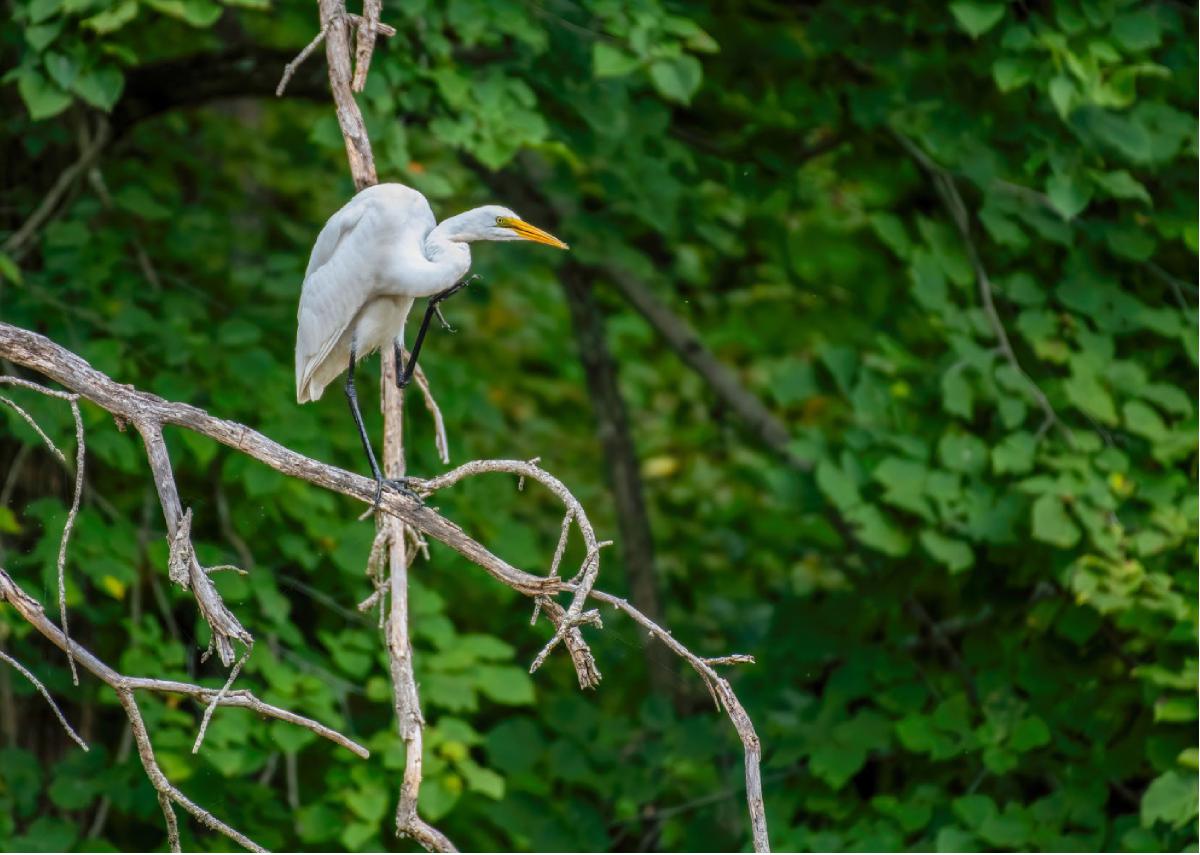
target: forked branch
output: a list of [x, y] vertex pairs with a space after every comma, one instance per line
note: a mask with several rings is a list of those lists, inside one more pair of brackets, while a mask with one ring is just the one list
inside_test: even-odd
[[[429, 494], [480, 473], [502, 473], [538, 481], [552, 491], [567, 508], [564, 528], [573, 524], [584, 539], [586, 554], [575, 577], [565, 581], [556, 574], [565, 547], [556, 550], [550, 575], [541, 576], [516, 568], [490, 552], [451, 521], [413, 499], [391, 491], [384, 496], [381, 511], [385, 517], [451, 547], [499, 581], [534, 600], [535, 605], [556, 627], [544, 653], [561, 640], [570, 652], [582, 685], [594, 685], [600, 676], [579, 627], [598, 623], [598, 612], [586, 609], [587, 598], [610, 604], [629, 616], [694, 668], [708, 686], [717, 706], [727, 713], [744, 745], [748, 803], [756, 851], [769, 851], [758, 761], [761, 753], [752, 724], [727, 681], [717, 675], [713, 665], [747, 662], [747, 656], [700, 658], [623, 599], [593, 589], [601, 547], [583, 507], [561, 482], [531, 461], [474, 461], [420, 484], [420, 489]], [[0, 357], [50, 378], [143, 432], [170, 529], [179, 534], [186, 518], [178, 499], [161, 435], [163, 425], [178, 425], [220, 442], [283, 473], [369, 504], [375, 499], [373, 481], [302, 456], [246, 426], [217, 418], [195, 407], [168, 401], [112, 380], [77, 356], [39, 335], [0, 322]], [[266, 705], [249, 694], [120, 675], [75, 644], [74, 650], [81, 665], [117, 690], [130, 721], [146, 771], [160, 795], [171, 843], [178, 845], [172, 804], [179, 805], [211, 828], [252, 849], [254, 844], [192, 803], [165, 780], [156, 764], [132, 694], [136, 688], [187, 694], [206, 704], [246, 707], [306, 727], [352, 750], [360, 747], [320, 725]], [[0, 571], [0, 597], [15, 605], [23, 617], [63, 650], [67, 639], [36, 603]], [[415, 815], [415, 800], [401, 799], [400, 808], [412, 805], [405, 829], [430, 849], [450, 849], [450, 841]], [[392, 574], [388, 586], [406, 587], [406, 579], [396, 577], [396, 567], [407, 567], [408, 539], [396, 536], [390, 540]], [[208, 582], [207, 573], [194, 561], [194, 550], [184, 564], [193, 592]], [[197, 594], [205, 618], [226, 620], [223, 603], [210, 604]], [[419, 733], [421, 712], [415, 701], [403, 707], [406, 719]], [[401, 627], [403, 602], [392, 597], [389, 624]], [[408, 651], [407, 638], [389, 637], [389, 645]], [[554, 599], [559, 592], [573, 595], [566, 609]], [[392, 656], [393, 667], [402, 666], [404, 656]]]

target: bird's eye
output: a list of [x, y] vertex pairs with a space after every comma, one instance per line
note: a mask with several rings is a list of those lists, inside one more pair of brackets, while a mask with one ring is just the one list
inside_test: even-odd
[[496, 225], [503, 225], [503, 217], [502, 217], [497, 216], [495, 221]]

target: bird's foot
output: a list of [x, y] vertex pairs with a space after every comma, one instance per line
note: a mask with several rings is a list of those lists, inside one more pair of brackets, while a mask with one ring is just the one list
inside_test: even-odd
[[377, 477], [373, 505], [376, 511], [381, 510], [381, 502], [383, 491], [385, 486], [420, 504], [424, 504], [424, 499], [415, 489], [420, 483], [419, 479], [406, 477], [392, 479]]
[[436, 315], [444, 330], [450, 333], [455, 333], [456, 329], [451, 326], [445, 318], [441, 310], [440, 305], [434, 303], [434, 310]]
[[465, 288], [472, 282], [482, 278], [480, 274], [471, 274], [447, 289], [434, 295], [430, 300], [430, 306], [435, 313], [444, 330], [453, 333], [457, 331], [447, 322], [442, 312], [440, 304], [451, 296]]

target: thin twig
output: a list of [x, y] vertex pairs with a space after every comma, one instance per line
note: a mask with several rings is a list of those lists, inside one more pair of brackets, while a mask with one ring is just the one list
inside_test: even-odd
[[76, 437], [76, 465], [74, 490], [71, 504], [61, 537], [57, 560], [59, 609], [64, 638], [66, 639], [66, 652], [74, 685], [78, 685], [78, 674], [72, 650], [67, 618], [65, 570], [68, 542], [78, 514], [83, 490], [85, 450], [84, 431], [82, 419], [77, 400], [71, 400], [70, 405], [74, 421]]
[[382, 0], [363, 0], [363, 16], [357, 23], [357, 45], [354, 74], [352, 82], [352, 88], [354, 92], [362, 92], [365, 86], [372, 56], [375, 46], [382, 6]]
[[169, 781], [157, 763], [149, 735], [132, 691], [126, 688], [116, 688], [117, 696], [129, 719], [138, 753], [147, 776], [158, 793], [168, 830], [168, 840], [173, 852], [180, 852], [178, 830], [171, 803], [179, 804], [204, 826], [223, 835], [249, 851], [260, 852], [267, 851], [245, 835], [223, 822], [190, 800]]
[[36, 420], [23, 408], [11, 399], [5, 396], [0, 396], [0, 403], [4, 403], [16, 412], [37, 434], [50, 451], [55, 455], [64, 466], [68, 466], [65, 456], [42, 429]]
[[60, 723], [72, 740], [78, 744], [85, 752], [90, 750], [86, 743], [69, 724], [58, 706], [41, 681], [20, 663], [2, 650], [0, 650], [0, 659], [8, 664], [23, 675], [37, 690], [43, 697], [51, 708]]
[[706, 660], [696, 655], [624, 599], [599, 591], [592, 591], [591, 598], [607, 603], [626, 614], [693, 667], [720, 702], [743, 744], [747, 803], [750, 816], [755, 852], [766, 853], [770, 850], [760, 767], [761, 759], [761, 745], [751, 720], [727, 680], [720, 676]]
[[[422, 366], [417, 364], [413, 378], [417, 387], [421, 391], [426, 408], [430, 413], [434, 423], [435, 445], [440, 462], [447, 465], [450, 460], [447, 435], [443, 416], [439, 406], [432, 393], [428, 379]], [[406, 352], [406, 361], [409, 359]]]
[[220, 690], [215, 694], [203, 713], [202, 720], [192, 750], [193, 755], [198, 753], [213, 713], [222, 700], [226, 695], [253, 650], [248, 647], [244, 654], [237, 662], [231, 670], [228, 678]]
[[96, 132], [77, 160], [63, 171], [39, 204], [18, 230], [8, 237], [0, 247], [0, 251], [13, 255], [20, 255], [34, 236], [49, 218], [81, 174], [87, 170], [99, 155], [111, 136], [111, 129], [107, 119], [101, 117]]
[[1025, 381], [1029, 394], [1042, 411], [1047, 425], [1058, 427], [1063, 433], [1069, 445], [1074, 445], [1073, 434], [1061, 419], [1045, 394], [1023, 367], [1017, 357], [994, 302], [992, 285], [971, 233], [969, 214], [952, 175], [937, 163], [909, 138], [898, 132], [892, 131], [899, 143], [930, 176], [941, 200], [948, 210], [961, 238], [970, 263], [975, 273], [982, 307], [992, 329], [999, 348], [1012, 369]]
[[[86, 670], [111, 687], [185, 695], [202, 702], [209, 701], [217, 694], [217, 690], [184, 682], [122, 675], [106, 664], [85, 648], [76, 643], [75, 647], [77, 659]], [[359, 744], [319, 722], [264, 702], [247, 690], [230, 691], [220, 699], [219, 706], [247, 708], [261, 716], [273, 718], [303, 727], [363, 758], [369, 757], [369, 751]], [[45, 614], [42, 605], [20, 588], [6, 571], [0, 568], [0, 601], [6, 601], [13, 605], [22, 618], [58, 648], [64, 650], [66, 643], [61, 631]]]
[[316, 36], [299, 53], [292, 61], [286, 64], [280, 81], [275, 91], [276, 97], [282, 97], [288, 83], [300, 66], [316, 49], [325, 38], [328, 30], [328, 24], [321, 27]]

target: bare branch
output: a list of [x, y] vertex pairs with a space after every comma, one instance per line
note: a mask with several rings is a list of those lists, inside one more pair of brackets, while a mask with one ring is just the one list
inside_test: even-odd
[[[448, 440], [444, 420], [439, 406], [432, 393], [428, 379], [422, 366], [418, 364], [415, 369], [414, 378], [417, 388], [421, 391], [425, 405], [433, 418], [435, 435], [435, 447], [438, 453], [439, 460], [444, 464], [448, 464], [450, 459], [448, 448]], [[409, 358], [407, 351], [405, 351], [405, 359]]]
[[282, 97], [287, 85], [299, 67], [316, 49], [326, 36], [328, 29], [328, 24], [322, 26], [315, 37], [299, 53], [292, 61], [286, 64], [281, 78], [275, 92], [277, 97]]
[[[0, 396], [0, 401], [15, 411], [37, 434], [46, 446], [59, 460], [64, 466], [68, 466], [65, 456], [62, 452], [45, 433], [35, 419], [23, 408], [11, 399], [5, 396]], [[0, 378], [1, 381], [10, 378]]]
[[[78, 675], [71, 649], [66, 606], [65, 568], [67, 548], [78, 514], [83, 488], [85, 448], [83, 423], [78, 405], [78, 395], [56, 392], [38, 384], [11, 376], [0, 376], [0, 383], [22, 387], [67, 400], [71, 407], [76, 437], [76, 461], [73, 497], [64, 525], [57, 557], [57, 574], [60, 620], [67, 643], [65, 650], [71, 671], [73, 684], [78, 686]], [[0, 400], [15, 410], [35, 431], [63, 465], [67, 466], [65, 456], [49, 438], [29, 413], [6, 397], [0, 396]]]
[[197, 805], [171, 784], [157, 763], [149, 735], [132, 691], [126, 688], [116, 688], [117, 696], [129, 719], [138, 753], [147, 776], [158, 793], [168, 830], [169, 843], [174, 852], [180, 851], [178, 830], [171, 803], [179, 804], [204, 826], [224, 835], [247, 850], [255, 852], [267, 851], [240, 832], [219, 820], [210, 813]]
[[65, 650], [71, 670], [73, 684], [78, 686], [78, 674], [73, 655], [67, 620], [65, 570], [68, 542], [78, 514], [83, 489], [85, 450], [84, 431], [82, 419], [77, 400], [71, 400], [70, 405], [74, 422], [76, 437], [76, 458], [74, 490], [71, 504], [61, 537], [57, 560], [57, 575], [60, 619], [66, 644]]
[[344, 138], [352, 175], [359, 191], [378, 182], [370, 143], [361, 113], [354, 99], [351, 84], [349, 32], [349, 19], [345, 10], [344, 0], [318, 0], [322, 27], [326, 32], [325, 40], [331, 92], [335, 105], [340, 128]]
[[[583, 508], [561, 481], [529, 461], [473, 461], [420, 484], [421, 491], [432, 494], [475, 474], [504, 473], [539, 481], [561, 500], [581, 533], [588, 553], [572, 582], [529, 574], [500, 560], [435, 511], [393, 491], [384, 495], [381, 510], [390, 567], [387, 589], [391, 595], [387, 631], [389, 650], [401, 653], [391, 656], [399, 726], [405, 739], [409, 765], [397, 810], [397, 829], [432, 849], [450, 851], [452, 843], [415, 814], [422, 720], [411, 669], [411, 649], [407, 637], [407, 573], [410, 543], [405, 526], [449, 545], [507, 586], [534, 599], [570, 652], [582, 687], [594, 685], [600, 677], [579, 626], [599, 621], [595, 610], [582, 610], [589, 597], [619, 608], [696, 670], [718, 704], [728, 714], [743, 743], [746, 759], [747, 794], [756, 851], [768, 851], [759, 769], [760, 747], [751, 722], [728, 684], [712, 666], [746, 661], [743, 656], [719, 657], [709, 661], [694, 655], [662, 628], [624, 600], [594, 589], [600, 543]], [[172, 537], [181, 528], [183, 517], [161, 434], [162, 424], [180, 425], [221, 442], [286, 474], [369, 503], [375, 498], [372, 481], [303, 457], [243, 425], [222, 421], [194, 407], [169, 402], [113, 381], [70, 352], [33, 333], [0, 323], [0, 355], [56, 380], [122, 419], [136, 424], [145, 439]], [[121, 677], [80, 647], [77, 656], [85, 668], [130, 693], [136, 687], [180, 692], [225, 706], [245, 706], [262, 711], [243, 693], [230, 691], [221, 698], [218, 690]], [[60, 631], [42, 615], [40, 605], [26, 596], [0, 571], [0, 596], [16, 602], [24, 617], [61, 647], [65, 644]], [[199, 581], [211, 585], [191, 553], [189, 580], [195, 591]], [[385, 461], [391, 462], [400, 437], [393, 433], [385, 435]], [[197, 816], [200, 809], [156, 783], [156, 788]], [[394, 390], [394, 361], [385, 357], [384, 388]], [[552, 598], [561, 591], [574, 595], [568, 609]], [[267, 713], [290, 721], [277, 710]], [[321, 734], [346, 745], [333, 735]]]
[[546, 487], [565, 505], [581, 534], [588, 552], [575, 581], [575, 595], [569, 608], [559, 617], [552, 611], [548, 612], [556, 626], [556, 633], [535, 662], [539, 666], [546, 653], [561, 640], [565, 641], [570, 652], [581, 688], [592, 688], [599, 683], [601, 675], [592, 655], [578, 628], [582, 623], [590, 623], [593, 619], [584, 617], [583, 607], [599, 572], [598, 550], [603, 546], [598, 543], [594, 531], [583, 507], [562, 482], [533, 462], [510, 460], [481, 460], [467, 463], [434, 478], [421, 482], [420, 491], [430, 493], [451, 486], [468, 477], [485, 473], [507, 473], [538, 481]]
[[252, 652], [252, 648], [248, 648], [231, 670], [226, 682], [222, 687], [213, 697], [204, 711], [201, 723], [192, 750], [193, 755], [198, 753], [213, 713], [228, 692], [234, 681]]
[[[82, 646], [75, 644], [76, 656], [83, 668], [111, 687], [185, 695], [202, 702], [209, 702], [218, 694], [218, 690], [183, 682], [121, 675]], [[369, 757], [369, 751], [361, 745], [318, 722], [264, 702], [247, 690], [230, 691], [220, 698], [218, 705], [225, 707], [239, 707], [249, 709], [262, 716], [273, 718], [303, 727], [363, 758]], [[0, 568], [0, 601], [8, 601], [17, 611], [21, 617], [58, 648], [65, 651], [66, 641], [61, 631], [45, 614], [42, 605], [20, 588], [6, 571]]]
[[376, 39], [382, 7], [382, 0], [363, 0], [363, 17], [357, 21], [357, 45], [354, 76], [352, 82], [352, 88], [354, 92], [362, 92], [365, 86]]
[[1070, 430], [1060, 418], [1044, 392], [1022, 366], [1017, 357], [994, 302], [992, 285], [972, 236], [968, 211], [952, 175], [938, 164], [913, 141], [901, 133], [892, 131], [898, 142], [930, 176], [960, 235], [970, 263], [975, 273], [982, 307], [992, 329], [1000, 351], [1014, 371], [1025, 381], [1030, 396], [1042, 411], [1045, 419], [1043, 428], [1053, 425], [1060, 429], [1070, 445], [1075, 444]]
[[51, 708], [58, 720], [72, 740], [78, 744], [85, 752], [90, 750], [86, 743], [69, 724], [58, 706], [41, 681], [15, 659], [0, 649], [0, 659], [8, 664], [28, 679], [43, 697]]
[[[770, 852], [760, 767], [761, 745], [751, 720], [727, 681], [712, 668], [711, 661], [695, 655], [669, 633], [661, 628], [624, 599], [599, 591], [593, 591], [591, 597], [621, 610], [694, 668], [722, 706], [743, 744], [747, 801], [751, 822], [755, 852]], [[736, 655], [722, 658], [743, 661], [750, 658]]]
[[169, 456], [161, 430], [162, 421], [136, 417], [131, 414], [129, 420], [133, 422], [142, 436], [166, 523], [170, 547], [170, 579], [186, 589], [190, 588], [203, 617], [213, 631], [212, 641], [223, 664], [227, 667], [234, 665], [234, 641], [250, 647], [254, 639], [223, 602], [214, 584], [197, 559], [190, 538], [191, 510], [183, 511]]

